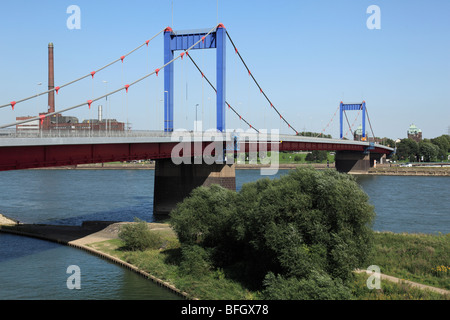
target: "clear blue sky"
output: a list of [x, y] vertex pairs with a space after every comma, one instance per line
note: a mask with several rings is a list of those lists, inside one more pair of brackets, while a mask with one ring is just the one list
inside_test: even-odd
[[[17, 0], [2, 3], [0, 15], [0, 71], [0, 104], [19, 99], [47, 89], [47, 44], [53, 41], [55, 48], [55, 85], [62, 84], [95, 70], [133, 49], [168, 25], [176, 30], [207, 28], [223, 23], [255, 76], [274, 104], [296, 129], [320, 132], [332, 118], [340, 103], [366, 101], [375, 136], [404, 139], [408, 126], [413, 123], [423, 130], [424, 137], [431, 138], [447, 133], [450, 121], [450, 2], [446, 0], [417, 1], [347, 0], [298, 1], [208, 0], [183, 1], [179, 0], [117, 1], [52, 0], [30, 1]], [[161, 35], [147, 46], [127, 57], [123, 65], [118, 63], [104, 71], [61, 91], [56, 98], [56, 110], [77, 104], [122, 86], [152, 71], [163, 64], [163, 44]], [[125, 122], [128, 117], [134, 129], [162, 129], [163, 102], [163, 72], [133, 87], [127, 95], [122, 91], [109, 99], [107, 115]], [[175, 127], [191, 129], [195, 118], [195, 105], [199, 104], [197, 117], [203, 119], [204, 128], [215, 127], [214, 94], [189, 62], [177, 60], [176, 64]], [[279, 118], [270, 108], [251, 81], [228, 43], [227, 60], [227, 100], [257, 128], [280, 128]], [[17, 105], [14, 112], [9, 108], [0, 109], [1, 123], [13, 122], [16, 116], [34, 115], [46, 109], [46, 96]], [[215, 84], [215, 51], [198, 49], [193, 56]], [[70, 15], [65, 11], [72, 3], [81, 9], [81, 30], [69, 30], [65, 23]], [[370, 15], [366, 11], [370, 5], [378, 5], [381, 11], [381, 30], [369, 30], [365, 24]], [[83, 119], [96, 118], [98, 102], [90, 111], [87, 107], [67, 113]], [[231, 113], [227, 113], [227, 127], [248, 129]], [[325, 133], [338, 137], [338, 113]], [[351, 124], [359, 125], [356, 111], [347, 114]], [[292, 133], [285, 125], [281, 132]]]

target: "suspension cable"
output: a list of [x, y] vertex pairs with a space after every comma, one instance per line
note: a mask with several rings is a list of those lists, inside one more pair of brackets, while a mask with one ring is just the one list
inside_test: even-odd
[[295, 132], [298, 136], [298, 131], [294, 128], [291, 125], [282, 115], [269, 99], [265, 92], [261, 87], [253, 75], [245, 62], [231, 38], [228, 32], [226, 32], [227, 36], [234, 48], [236, 53], [237, 54], [247, 70], [249, 75], [250, 75], [262, 94], [263, 94], [266, 99], [270, 104], [270, 105], [276, 112], [279, 116], [289, 127], [290, 128], [295, 131]]
[[346, 133], [345, 135], [346, 137], [349, 132], [350, 130], [351, 132], [352, 128], [355, 124], [361, 111], [361, 109], [359, 109], [354, 121], [353, 122], [349, 129]]
[[352, 132], [352, 128], [350, 124], [346, 113], [344, 109], [343, 112], [345, 116], [347, 123], [349, 127], [348, 131], [347, 131], [345, 136], [347, 136], [347, 135], [349, 131]]
[[368, 115], [367, 105], [365, 109], [367, 110], [366, 111], [367, 117], [371, 130], [374, 140], [375, 142], [375, 137], [372, 127], [370, 120], [369, 113]]
[[[152, 75], [155, 74], [158, 76], [158, 73], [168, 65], [179, 59], [183, 55], [178, 55], [168, 62], [159, 68], [152, 72], [138, 79], [133, 82], [115, 90], [105, 94], [101, 96], [80, 104], [57, 111], [50, 113], [42, 114], [36, 117], [34, 117], [24, 120], [19, 121], [9, 124], [0, 126], [0, 130], [1, 129], [21, 124], [29, 122], [38, 120], [43, 121], [43, 119], [49, 117], [53, 115], [84, 106], [88, 105], [90, 109], [90, 107], [93, 102], [100, 100], [106, 97], [114, 94], [125, 89], [127, 93], [130, 87], [138, 83]], [[203, 40], [200, 39], [185, 51], [190, 50]], [[219, 26], [217, 25], [208, 32], [205, 36], [207, 36]]]
[[6, 104], [0, 105], [0, 108], [11, 106], [13, 107], [17, 104], [40, 96], [54, 91], [58, 92], [61, 88], [65, 87], [77, 82], [90, 76], [93, 78], [95, 74], [116, 63], [119, 61], [123, 62], [124, 58], [136, 51], [145, 45], [149, 46], [148, 45], [149, 43], [166, 29], [164, 28], [148, 40], [126, 54], [115, 60], [102, 67], [83, 76], [64, 84], [43, 92], [15, 101]]
[[[190, 54], [187, 54], [187, 55], [193, 63], [202, 76], [217, 94], [217, 90], [207, 77], [205, 75], [197, 64], [193, 59]], [[235, 114], [251, 128], [255, 130], [255, 131], [259, 133], [259, 130], [257, 129], [253, 126], [245, 119], [226, 101], [225, 102], [229, 109], [231, 109]]]
[[340, 108], [339, 105], [331, 119], [325, 127], [316, 137], [320, 137], [325, 131], [327, 127], [328, 128], [330, 124], [334, 119], [335, 115], [336, 117], [337, 111], [339, 111]]

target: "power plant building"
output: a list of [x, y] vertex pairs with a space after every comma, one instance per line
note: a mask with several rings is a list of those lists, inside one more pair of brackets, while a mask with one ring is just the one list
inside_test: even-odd
[[[102, 131], [125, 131], [125, 123], [117, 121], [116, 119], [103, 119], [102, 114], [102, 105], [98, 106], [98, 119], [90, 119], [80, 122], [77, 117], [63, 115], [55, 112], [54, 69], [54, 62], [53, 43], [49, 43], [48, 48], [48, 108], [47, 112], [39, 113], [40, 116], [45, 115], [46, 117], [41, 120], [36, 120], [16, 125], [16, 130], [29, 132], [43, 130], [79, 130]], [[23, 116], [19, 117], [16, 117], [16, 121], [27, 120], [35, 117], [33, 116]], [[50, 113], [55, 113], [50, 116], [46, 116]]]

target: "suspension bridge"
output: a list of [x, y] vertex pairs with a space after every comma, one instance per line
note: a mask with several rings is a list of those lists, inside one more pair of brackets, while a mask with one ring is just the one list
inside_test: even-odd
[[[391, 154], [394, 150], [371, 141], [366, 134], [366, 115], [373, 135], [373, 131], [365, 101], [358, 103], [340, 103], [328, 125], [317, 136], [303, 136], [295, 129], [294, 121], [284, 116], [282, 110], [272, 100], [252, 72], [223, 24], [219, 24], [210, 29], [193, 31], [175, 31], [168, 27], [161, 30], [152, 37], [127, 53], [99, 68], [64, 84], [55, 86], [53, 74], [53, 48], [49, 44], [49, 77], [48, 90], [0, 105], [0, 109], [18, 110], [23, 102], [47, 95], [49, 109], [34, 116], [16, 118], [15, 122], [0, 125], [0, 171], [119, 161], [150, 159], [156, 162], [155, 177], [154, 214], [166, 214], [195, 187], [216, 183], [231, 189], [235, 189], [234, 159], [238, 153], [252, 153], [274, 151], [306, 151], [319, 150], [336, 151], [336, 169], [343, 172], [366, 172], [374, 162]], [[129, 130], [128, 125], [103, 120], [99, 112], [99, 119], [85, 123], [72, 123], [61, 115], [75, 109], [91, 108], [92, 104], [121, 92], [131, 94], [137, 84], [152, 76], [164, 78], [164, 131], [145, 131]], [[117, 63], [125, 64], [129, 56], [141, 48], [150, 46], [152, 41], [160, 35], [164, 36], [164, 62], [156, 69], [133, 81], [97, 97], [55, 110], [55, 94], [64, 94], [65, 88], [87, 78], [94, 78], [99, 73]], [[179, 130], [174, 120], [174, 62], [180, 59], [189, 60], [216, 95], [216, 127], [214, 131]], [[242, 111], [227, 101], [226, 94], [226, 44], [231, 45], [255, 86], [265, 100], [267, 107], [293, 134], [280, 134], [278, 130], [268, 130], [255, 127], [248, 116], [244, 117]], [[215, 85], [194, 59], [191, 51], [204, 49], [216, 49], [216, 78]], [[345, 118], [349, 132], [353, 131], [345, 111], [358, 111], [362, 119], [362, 134], [359, 140], [346, 140], [343, 134]], [[340, 111], [340, 139], [325, 138], [323, 134]], [[227, 127], [226, 114], [240, 119], [245, 129]], [[258, 114], [259, 110], [253, 110], [250, 114]]]

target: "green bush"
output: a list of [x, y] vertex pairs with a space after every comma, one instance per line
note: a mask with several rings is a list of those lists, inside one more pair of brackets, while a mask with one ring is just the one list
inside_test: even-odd
[[371, 223], [374, 217], [374, 210], [368, 201], [368, 197], [357, 184], [351, 176], [339, 173], [333, 170], [319, 171], [308, 168], [299, 168], [283, 178], [272, 180], [262, 180], [242, 186], [237, 205], [241, 208], [236, 228], [239, 232], [237, 236], [245, 249], [249, 263], [260, 267], [252, 271], [253, 276], [263, 277], [270, 271], [291, 276], [305, 277], [313, 270], [323, 270], [333, 276], [346, 280], [353, 269], [364, 263], [372, 243]]
[[137, 251], [135, 250], [155, 249], [160, 247], [162, 243], [161, 237], [159, 233], [150, 231], [150, 230], [146, 222], [139, 219], [135, 217], [135, 223], [127, 224], [122, 226], [118, 236], [125, 243], [125, 247], [130, 250]]
[[265, 288], [262, 292], [263, 299], [270, 300], [348, 300], [352, 298], [351, 290], [343, 285], [342, 281], [338, 279], [334, 280], [327, 274], [314, 273], [307, 278], [302, 278], [300, 279], [295, 277], [285, 278], [279, 275], [277, 276], [270, 272], [265, 278], [264, 283]]
[[204, 275], [211, 270], [211, 266], [210, 255], [205, 249], [197, 245], [183, 245], [181, 248], [181, 253], [182, 257], [180, 265], [181, 270], [186, 273], [199, 277], [199, 276]]
[[348, 280], [353, 270], [365, 264], [372, 245], [372, 235], [371, 224], [374, 217], [374, 211], [366, 195], [351, 176], [331, 170], [320, 171], [309, 168], [297, 168], [279, 179], [263, 179], [244, 185], [238, 194], [218, 186], [208, 188], [200, 187], [171, 213], [171, 222], [182, 244], [202, 246], [211, 253], [211, 264], [215, 267], [230, 268], [251, 286], [260, 289], [267, 274], [272, 273], [287, 279], [314, 279], [315, 275], [328, 275], [332, 280], [340, 279], [344, 282]]
[[327, 160], [328, 156], [328, 155], [327, 151], [321, 150], [313, 150], [313, 151], [307, 154], [305, 159], [306, 161], [317, 162], [321, 162]]
[[237, 214], [235, 203], [237, 195], [235, 192], [216, 185], [209, 187], [200, 187], [194, 190], [191, 195], [176, 207], [171, 214], [171, 223], [181, 243], [192, 245], [198, 244], [206, 248], [214, 248], [214, 256], [220, 256], [223, 261], [232, 255], [231, 252], [235, 250], [236, 242], [230, 228]]

